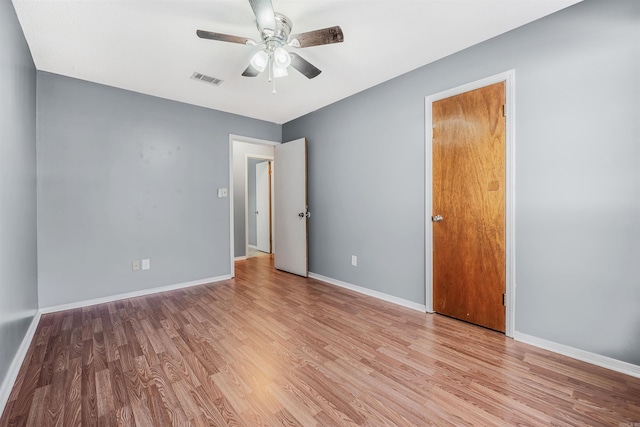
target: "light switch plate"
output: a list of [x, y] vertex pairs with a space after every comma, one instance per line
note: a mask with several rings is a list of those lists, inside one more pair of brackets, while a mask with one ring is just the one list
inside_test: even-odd
[[150, 268], [150, 259], [143, 259], [141, 263], [142, 263], [142, 270], [149, 270]]
[[228, 192], [227, 188], [218, 188], [218, 192], [217, 197], [220, 198], [224, 198], [228, 197]]
[[138, 260], [134, 260], [132, 264], [132, 267], [133, 271], [139, 271], [140, 269], [140, 261]]

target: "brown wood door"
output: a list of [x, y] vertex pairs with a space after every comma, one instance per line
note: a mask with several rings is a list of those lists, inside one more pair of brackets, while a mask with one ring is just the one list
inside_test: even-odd
[[442, 220], [433, 223], [433, 299], [436, 312], [500, 331], [505, 332], [505, 309], [503, 301], [506, 272], [505, 237], [505, 118], [503, 112], [505, 101], [505, 84], [502, 82], [434, 102], [432, 110], [433, 130], [433, 216], [440, 215]]

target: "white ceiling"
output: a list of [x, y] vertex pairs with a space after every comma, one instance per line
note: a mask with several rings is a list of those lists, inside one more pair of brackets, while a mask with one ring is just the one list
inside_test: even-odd
[[[240, 76], [258, 47], [200, 39], [195, 35], [198, 29], [260, 39], [248, 0], [12, 0], [38, 70], [59, 74], [173, 100], [278, 123], [286, 122], [419, 67], [574, 4], [580, 0], [272, 0], [275, 11], [288, 16], [293, 22], [292, 34], [340, 25], [344, 34], [344, 43], [295, 50], [304, 58], [323, 71], [311, 81], [292, 69], [287, 77], [277, 80], [277, 94], [273, 95], [265, 74], [252, 78]], [[190, 79], [194, 71], [224, 80], [218, 87]]]

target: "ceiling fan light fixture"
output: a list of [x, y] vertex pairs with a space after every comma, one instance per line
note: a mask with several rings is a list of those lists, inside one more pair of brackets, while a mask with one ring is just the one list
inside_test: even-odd
[[275, 65], [280, 68], [286, 69], [291, 63], [291, 58], [288, 52], [282, 47], [279, 47], [274, 50], [273, 56]]
[[262, 50], [253, 55], [250, 62], [253, 67], [260, 72], [264, 71], [265, 70], [267, 66], [269, 61], [269, 57], [265, 51]]
[[273, 76], [277, 78], [282, 77], [288, 76], [288, 72], [286, 67], [281, 67], [277, 65], [274, 62], [273, 71]]

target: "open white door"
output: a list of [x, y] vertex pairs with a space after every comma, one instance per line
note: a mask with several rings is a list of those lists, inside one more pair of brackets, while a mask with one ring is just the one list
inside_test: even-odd
[[270, 178], [269, 180], [270, 165], [268, 161], [256, 164], [256, 226], [257, 240], [256, 245], [258, 250], [267, 253], [271, 253], [270, 213]]
[[274, 194], [276, 214], [274, 236], [276, 250], [274, 264], [277, 269], [308, 277], [308, 251], [307, 247], [308, 231], [307, 178], [306, 138], [303, 138], [275, 146], [274, 160], [277, 166], [273, 174], [275, 187]]

